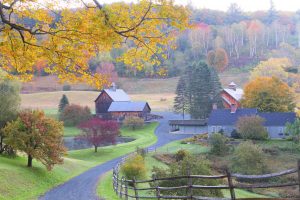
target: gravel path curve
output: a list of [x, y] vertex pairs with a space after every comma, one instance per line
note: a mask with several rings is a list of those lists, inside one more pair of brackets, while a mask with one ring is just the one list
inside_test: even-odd
[[[117, 163], [121, 161], [122, 157], [119, 157], [90, 169], [83, 173], [71, 179], [63, 184], [56, 187], [47, 192], [45, 195], [39, 198], [41, 200], [97, 200], [99, 199], [96, 194], [96, 189], [98, 182], [100, 176], [105, 173], [112, 169]], [[173, 119], [180, 119], [180, 116], [172, 113], [166, 112], [155, 113], [161, 115], [165, 118], [159, 121], [160, 123], [155, 132], [158, 138], [158, 142], [149, 148], [157, 148], [162, 146], [170, 142], [177, 140], [183, 139], [192, 136], [190, 135], [181, 135], [169, 134], [168, 120]]]

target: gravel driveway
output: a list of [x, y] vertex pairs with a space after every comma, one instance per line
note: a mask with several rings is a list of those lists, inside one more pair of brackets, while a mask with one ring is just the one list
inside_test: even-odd
[[[56, 187], [47, 192], [45, 195], [39, 198], [41, 200], [95, 200], [99, 199], [96, 194], [96, 189], [98, 182], [100, 176], [105, 173], [111, 170], [117, 163], [121, 161], [122, 157], [119, 157], [95, 167], [90, 169], [87, 171], [71, 179], [63, 184]], [[183, 139], [192, 136], [190, 135], [179, 135], [169, 134], [168, 120], [173, 119], [181, 119], [180, 116], [172, 113], [165, 112], [155, 113], [161, 115], [165, 118], [159, 121], [160, 123], [155, 132], [158, 138], [158, 142], [149, 148], [157, 148], [162, 146], [170, 142], [177, 140]]]

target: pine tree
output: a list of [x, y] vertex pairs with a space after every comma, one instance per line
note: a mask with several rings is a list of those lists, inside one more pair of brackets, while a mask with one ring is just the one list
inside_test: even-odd
[[181, 76], [177, 85], [176, 92], [176, 96], [174, 100], [174, 108], [175, 112], [182, 113], [183, 118], [184, 120], [186, 110], [188, 103], [187, 94], [186, 96], [187, 89], [184, 76]]
[[64, 93], [60, 101], [58, 109], [60, 113], [62, 112], [67, 105], [69, 105], [69, 102], [67, 97]]
[[212, 90], [211, 94], [212, 98], [212, 103], [217, 105], [218, 108], [223, 108], [223, 104], [221, 96], [222, 86], [220, 82], [220, 80], [217, 71], [212, 67], [210, 67], [210, 72], [211, 80]]
[[203, 62], [199, 62], [201, 63], [195, 64], [193, 66], [193, 73], [191, 77], [190, 78], [190, 91], [192, 95], [192, 99], [190, 107], [190, 113], [192, 118], [199, 119], [203, 119], [207, 118], [210, 113], [212, 109], [212, 102], [211, 93], [212, 89], [210, 72], [209, 68], [207, 64]]

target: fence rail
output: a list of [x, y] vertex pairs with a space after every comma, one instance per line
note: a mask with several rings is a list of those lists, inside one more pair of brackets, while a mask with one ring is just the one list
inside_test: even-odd
[[[162, 177], [160, 178], [154, 177], [148, 180], [128, 180], [124, 177], [120, 177], [119, 173], [120, 167], [126, 160], [128, 158], [135, 154], [130, 154], [122, 159], [122, 161], [115, 166], [113, 170], [113, 188], [115, 192], [120, 198], [141, 200], [142, 199], [156, 199], [160, 200], [165, 199], [176, 199], [207, 200], [215, 199], [221, 200], [225, 200], [229, 199], [233, 200], [237, 199], [236, 196], [235, 189], [245, 189], [268, 188], [275, 188], [297, 186], [299, 187], [299, 195], [300, 193], [300, 159], [297, 164], [297, 168], [283, 171], [277, 173], [273, 173], [260, 175], [246, 175], [231, 173], [227, 170], [225, 174], [217, 175], [191, 175], [189, 172], [188, 175], [183, 176], [169, 177]], [[214, 198], [204, 197], [193, 195], [193, 191], [198, 189], [202, 189], [206, 190], [213, 189], [220, 189], [229, 190], [231, 198]], [[241, 179], [251, 181], [256, 180], [260, 181], [277, 177], [280, 177], [292, 174], [297, 174], [297, 181], [284, 183], [255, 183], [249, 184], [239, 183], [233, 180]], [[193, 179], [207, 179], [222, 180], [226, 179], [227, 184], [223, 185], [216, 185], [212, 186], [206, 185], [193, 185]], [[187, 180], [187, 185], [178, 186], [170, 187], [160, 187], [158, 181], [175, 180], [179, 179], [183, 179]], [[179, 189], [186, 189], [186, 196], [179, 196], [163, 195], [162, 192], [168, 190], [177, 190]], [[137, 186], [142, 183], [152, 183], [152, 187], [139, 187]], [[152, 195], [140, 195], [138, 191], [150, 191]], [[147, 149], [144, 151], [148, 152], [153, 151], [152, 149]]]

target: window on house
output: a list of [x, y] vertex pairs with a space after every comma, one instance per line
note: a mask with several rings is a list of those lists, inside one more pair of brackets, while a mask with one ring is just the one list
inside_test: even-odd
[[215, 133], [216, 131], [216, 127], [214, 126], [212, 126], [212, 132]]
[[281, 128], [279, 128], [279, 133], [283, 133], [282, 134], [284, 133], [284, 130], [281, 126]]

